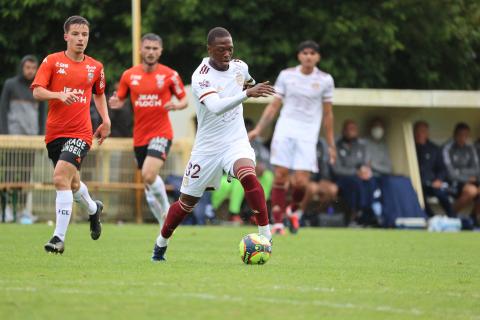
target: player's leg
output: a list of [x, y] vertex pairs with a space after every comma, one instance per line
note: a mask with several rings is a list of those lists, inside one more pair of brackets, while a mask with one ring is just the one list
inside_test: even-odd
[[273, 229], [274, 234], [285, 234], [283, 220], [286, 207], [286, 202], [287, 190], [289, 175], [289, 169], [281, 166], [276, 166], [274, 169], [274, 179], [271, 196], [272, 214], [274, 222]]
[[271, 146], [271, 156], [270, 161], [273, 166], [274, 164], [274, 180], [271, 195], [272, 214], [274, 222], [273, 231], [276, 234], [285, 234], [283, 221], [286, 207], [286, 198], [289, 179], [289, 170], [293, 168], [294, 160], [293, 154], [295, 153], [295, 140], [288, 138], [278, 138], [274, 136]]
[[73, 179], [71, 187], [72, 188], [73, 196], [74, 201], [77, 203], [87, 211], [89, 215], [90, 229], [90, 235], [93, 240], [96, 240], [100, 238], [102, 228], [100, 220], [100, 216], [103, 210], [103, 204], [101, 201], [92, 199], [89, 193], [88, 188], [80, 179], [79, 171], [77, 171]]
[[274, 179], [274, 175], [272, 171], [268, 170], [264, 170], [261, 176], [258, 176], [258, 172], [257, 171], [257, 176], [264, 190], [265, 197], [266, 201], [270, 200]]
[[[167, 155], [171, 145], [171, 141], [162, 137], [156, 137], [151, 140], [147, 148], [146, 158], [143, 163], [142, 170], [142, 177], [147, 189], [154, 197], [158, 201], [162, 208], [159, 223], [162, 224], [162, 221], [170, 206], [167, 195], [164, 181], [159, 174], [160, 170], [163, 166], [166, 160]], [[152, 202], [152, 197], [146, 194], [149, 201], [150, 199], [152, 210], [158, 208], [158, 205]], [[157, 216], [158, 214], [153, 213]]]
[[169, 239], [175, 230], [188, 214], [192, 213], [194, 207], [200, 199], [207, 188], [210, 187], [218, 188], [222, 175], [222, 167], [219, 165], [221, 161], [221, 157], [203, 156], [196, 156], [192, 155], [185, 171], [180, 190], [181, 193], [178, 201], [174, 202], [170, 207], [160, 233], [156, 241], [153, 252], [152, 261], [161, 261], [165, 260], [165, 254]]
[[301, 203], [305, 195], [306, 189], [309, 182], [310, 176], [310, 171], [295, 171], [293, 178], [292, 188], [292, 192], [291, 201], [286, 211], [289, 222], [289, 228], [292, 233], [297, 233], [300, 225], [299, 222], [302, 213], [301, 210]]
[[71, 188], [71, 184], [77, 170], [75, 166], [68, 162], [59, 159], [55, 167], [53, 177], [53, 181], [56, 191], [56, 199], [55, 203], [56, 213], [56, 226], [52, 237], [48, 243], [44, 247], [47, 252], [59, 253], [63, 253], [64, 249], [64, 243], [67, 231], [71, 216], [73, 203], [73, 196]]
[[57, 191], [56, 202], [56, 226], [53, 237], [45, 246], [45, 250], [49, 252], [63, 253], [64, 249], [64, 243], [65, 237], [72, 211], [73, 201], [72, 184], [75, 178], [83, 160], [89, 150], [89, 146], [83, 140], [72, 138], [59, 138], [47, 144], [48, 155], [54, 165], [53, 182]]
[[242, 158], [235, 161], [233, 167], [233, 172], [244, 188], [245, 198], [250, 208], [253, 212], [258, 226], [259, 233], [271, 241], [271, 235], [268, 217], [268, 213], [266, 204], [264, 191], [256, 175], [255, 168], [255, 164], [252, 159]]
[[160, 234], [157, 238], [152, 257], [152, 261], [156, 262], [165, 260], [165, 254], [168, 244], [168, 240], [172, 235], [175, 230], [186, 217], [188, 214], [192, 213], [195, 205], [199, 201], [200, 197], [196, 197], [181, 193], [179, 199], [171, 205], [168, 212], [161, 230]]
[[459, 196], [456, 200], [454, 204], [454, 208], [455, 212], [459, 212], [466, 207], [471, 204], [474, 199], [478, 196], [478, 192], [477, 187], [473, 184], [467, 183], [462, 186], [458, 187], [461, 191]]

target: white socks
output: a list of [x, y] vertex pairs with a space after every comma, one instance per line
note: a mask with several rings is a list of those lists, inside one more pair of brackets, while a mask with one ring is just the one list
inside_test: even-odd
[[155, 180], [152, 184], [148, 186], [153, 195], [157, 198], [160, 203], [162, 207], [162, 213], [167, 213], [169, 209], [170, 205], [168, 201], [168, 197], [166, 192], [165, 185], [161, 177], [157, 175], [156, 179]]
[[65, 237], [72, 211], [73, 201], [73, 195], [71, 190], [63, 190], [57, 191], [56, 202], [56, 227], [54, 233], [54, 235], [58, 237], [63, 241], [65, 240]]
[[264, 236], [269, 240], [273, 239], [272, 238], [271, 232], [270, 229], [270, 225], [268, 224], [264, 226], [258, 226], [258, 228], [259, 234]]
[[82, 182], [80, 180], [80, 187], [78, 191], [73, 194], [73, 199], [88, 211], [89, 215], [91, 215], [95, 214], [97, 209], [97, 205], [92, 199], [89, 194], [87, 186]]
[[168, 244], [168, 239], [165, 238], [160, 234], [157, 238], [156, 242], [157, 246], [162, 247], [166, 247]]
[[147, 203], [151, 211], [158, 221], [160, 225], [163, 225], [166, 213], [165, 211], [164, 213], [161, 205], [155, 196], [154, 196], [152, 192], [147, 189], [145, 189], [145, 194]]

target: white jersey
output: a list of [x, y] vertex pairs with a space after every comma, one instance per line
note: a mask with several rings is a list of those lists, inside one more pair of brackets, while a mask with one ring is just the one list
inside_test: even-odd
[[222, 98], [232, 97], [242, 92], [245, 82], [252, 79], [248, 72], [248, 67], [243, 61], [235, 59], [231, 61], [228, 71], [219, 71], [214, 69], [209, 63], [209, 58], [204, 58], [202, 62], [192, 75], [192, 90], [195, 103], [198, 125], [196, 137], [192, 152], [192, 155], [201, 155], [218, 154], [223, 152], [230, 146], [242, 140], [248, 142], [248, 138], [243, 117], [243, 106], [241, 103], [236, 107], [220, 115], [217, 115], [209, 110], [201, 103], [208, 95], [216, 93]]
[[305, 75], [300, 70], [300, 66], [281, 71], [275, 84], [275, 89], [278, 97], [282, 98], [283, 102], [283, 106], [274, 131], [274, 137], [287, 137], [305, 141], [317, 142], [321, 125], [323, 113], [323, 102], [332, 102], [333, 98], [334, 85], [334, 81], [331, 75], [323, 72], [316, 67], [311, 74]]

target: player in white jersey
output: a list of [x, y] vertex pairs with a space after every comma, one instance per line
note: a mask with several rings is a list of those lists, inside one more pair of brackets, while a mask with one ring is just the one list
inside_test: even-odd
[[[192, 76], [192, 89], [195, 100], [198, 125], [197, 135], [188, 165], [184, 174], [179, 200], [172, 204], [154, 248], [152, 261], [165, 261], [165, 254], [169, 238], [175, 229], [192, 210], [206, 189], [218, 187], [222, 176], [224, 172], [240, 181], [245, 191], [245, 197], [255, 216], [260, 234], [271, 239], [267, 208], [263, 189], [255, 174], [255, 154], [249, 142], [248, 137], [244, 124], [242, 102], [249, 97], [266, 97], [275, 93], [275, 89], [266, 82], [253, 86], [255, 82], [248, 72], [248, 66], [240, 60], [232, 60], [233, 52], [233, 43], [230, 33], [224, 28], [217, 27], [210, 30], [207, 39], [209, 57], [203, 60]], [[244, 91], [244, 86], [250, 87]]]
[[[285, 210], [290, 221], [290, 230], [295, 234], [299, 227], [299, 215], [297, 211], [304, 196], [311, 172], [317, 172], [316, 147], [322, 121], [323, 119], [331, 164], [336, 160], [336, 153], [333, 129], [333, 116], [332, 105], [334, 85], [333, 78], [316, 67], [320, 59], [319, 47], [317, 43], [309, 40], [299, 44], [297, 57], [300, 62], [299, 66], [281, 71], [275, 84], [276, 95], [273, 100], [265, 109], [255, 129], [248, 133], [251, 140], [259, 135], [272, 121], [283, 104], [281, 112], [274, 131], [271, 147], [271, 162], [275, 167], [275, 178], [271, 198], [274, 223], [274, 232], [278, 234], [285, 234], [283, 221]], [[294, 170], [294, 176], [291, 180], [292, 200], [289, 206], [286, 205], [286, 195], [290, 182], [290, 170]]]

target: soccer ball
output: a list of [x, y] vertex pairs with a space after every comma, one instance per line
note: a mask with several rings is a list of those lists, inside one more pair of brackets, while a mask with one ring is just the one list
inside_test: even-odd
[[242, 260], [245, 264], [265, 264], [270, 258], [272, 251], [272, 247], [270, 241], [265, 237], [261, 235], [252, 233], [245, 236], [240, 242], [239, 246], [240, 256]]

